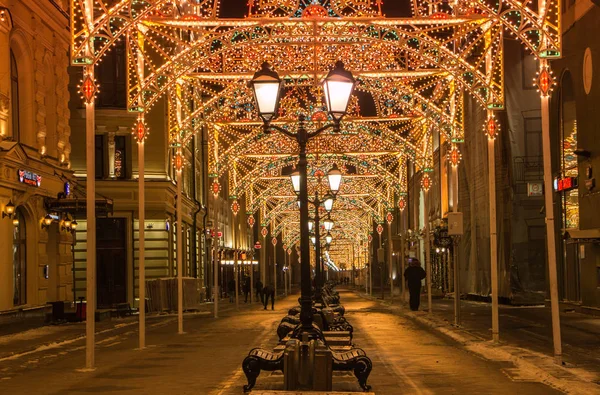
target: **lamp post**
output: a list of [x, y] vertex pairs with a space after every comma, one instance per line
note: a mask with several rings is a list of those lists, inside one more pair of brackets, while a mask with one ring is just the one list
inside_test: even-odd
[[[304, 116], [300, 116], [297, 132], [293, 133], [286, 129], [271, 124], [271, 122], [278, 114], [283, 81], [276, 72], [271, 69], [269, 64], [265, 62], [250, 82], [258, 109], [259, 116], [263, 119], [265, 133], [276, 130], [290, 138], [296, 140], [299, 146], [299, 158], [296, 172], [292, 176], [292, 184], [299, 197], [300, 213], [301, 285], [301, 295], [300, 299], [301, 309], [300, 315], [302, 332], [314, 338], [312, 324], [313, 319], [310, 274], [310, 261], [308, 219], [309, 221], [306, 148], [308, 140], [329, 129], [339, 130], [341, 120], [346, 113], [350, 99], [356, 83], [355, 79], [349, 71], [345, 70], [342, 62], [337, 62], [334, 68], [325, 78], [322, 85], [328, 112], [334, 122], [311, 132], [307, 131]], [[318, 223], [315, 227], [318, 235]]]

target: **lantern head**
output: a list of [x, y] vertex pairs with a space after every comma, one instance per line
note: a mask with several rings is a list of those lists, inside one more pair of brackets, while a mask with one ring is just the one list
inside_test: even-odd
[[340, 60], [335, 65], [334, 69], [329, 72], [322, 83], [325, 99], [329, 114], [333, 118], [335, 122], [339, 122], [345, 114], [346, 115], [349, 103], [356, 84], [356, 81], [351, 72], [345, 70], [344, 65]]
[[265, 124], [267, 124], [276, 117], [279, 107], [280, 96], [283, 82], [277, 73], [271, 69], [270, 63], [264, 62], [261, 67], [261, 70], [257, 71], [248, 85], [252, 88], [259, 115]]

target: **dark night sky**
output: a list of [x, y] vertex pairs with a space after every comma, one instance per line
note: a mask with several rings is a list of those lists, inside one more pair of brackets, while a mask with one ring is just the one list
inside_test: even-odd
[[[410, 16], [411, 14], [410, 10], [411, 2], [410, 0], [383, 0], [383, 4], [382, 8], [383, 12], [387, 17]], [[221, 0], [221, 17], [233, 17], [237, 18], [242, 17], [246, 14], [248, 9], [247, 0]]]

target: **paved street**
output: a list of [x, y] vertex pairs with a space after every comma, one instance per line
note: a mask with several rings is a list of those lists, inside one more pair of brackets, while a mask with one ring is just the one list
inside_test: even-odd
[[[288, 308], [296, 303], [297, 296], [291, 296], [277, 303], [275, 312], [242, 304], [239, 313], [230, 303], [223, 303], [221, 318], [214, 320], [207, 312], [185, 316], [185, 335], [176, 335], [176, 316], [148, 319], [148, 349], [137, 351], [137, 327], [135, 319], [119, 320], [115, 330], [101, 328], [104, 332], [97, 337], [97, 369], [92, 372], [77, 371], [84, 364], [84, 339], [75, 337], [73, 341], [64, 339], [63, 327], [46, 327], [12, 338], [0, 338], [0, 348], [22, 341], [38, 331], [46, 331], [43, 339], [46, 345], [24, 354], [0, 358], [0, 393], [26, 393], [33, 392], [46, 394], [83, 393], [103, 393], [107, 392], [141, 394], [155, 393], [188, 394], [239, 394], [245, 381], [241, 366], [242, 359], [251, 348], [259, 346], [270, 347], [277, 343], [276, 326]], [[421, 394], [492, 393], [550, 394], [558, 391], [540, 383], [508, 361], [483, 359], [449, 338], [407, 316], [401, 311], [346, 291], [342, 293], [342, 300], [347, 309], [347, 318], [355, 326], [355, 343], [366, 351], [373, 361], [374, 368], [369, 381], [376, 394]], [[282, 389], [282, 373], [265, 373], [259, 377], [256, 391]], [[334, 391], [360, 391], [351, 373], [334, 375]], [[56, 343], [62, 337], [63, 344]]]

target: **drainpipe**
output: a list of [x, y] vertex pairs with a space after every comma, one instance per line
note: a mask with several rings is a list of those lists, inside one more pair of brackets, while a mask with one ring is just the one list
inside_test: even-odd
[[197, 208], [194, 212], [193, 217], [193, 221], [192, 236], [191, 245], [192, 251], [191, 255], [192, 259], [192, 272], [194, 277], [197, 278], [198, 277], [197, 256], [197, 214], [201, 211], [202, 207], [201, 203], [197, 200], [196, 179], [196, 157], [195, 153], [196, 149], [196, 133], [192, 138], [191, 144], [192, 158], [192, 180], [193, 200]]
[[201, 133], [201, 147], [200, 154], [201, 152], [202, 175], [204, 211], [205, 210], [203, 217], [203, 230], [202, 235], [204, 242], [205, 249], [204, 254], [206, 258], [204, 262], [211, 262], [205, 265], [205, 272], [204, 281], [206, 288], [206, 298], [210, 300], [210, 295], [212, 295], [210, 283], [209, 279], [211, 278], [210, 271], [212, 260], [207, 258], [211, 257], [210, 251], [210, 247], [207, 242], [206, 232], [207, 226], [208, 208], [207, 165], [205, 155], [205, 150], [207, 143], [205, 136], [205, 125], [202, 126]]

